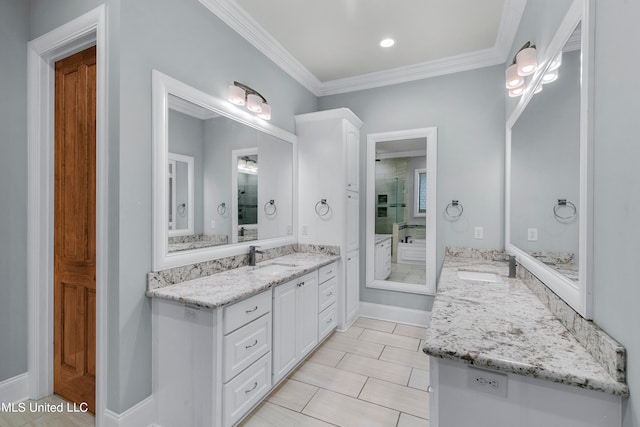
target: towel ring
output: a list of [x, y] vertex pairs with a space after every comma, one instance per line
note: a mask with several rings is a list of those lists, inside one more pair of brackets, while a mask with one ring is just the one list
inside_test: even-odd
[[184, 203], [177, 205], [177, 213], [182, 216], [185, 214], [186, 210], [186, 204]]
[[225, 202], [221, 203], [217, 206], [217, 211], [219, 215], [224, 215], [226, 212], [227, 210]]
[[270, 199], [264, 206], [264, 211], [267, 216], [272, 216], [276, 215], [277, 211], [277, 208], [273, 199]]
[[321, 200], [317, 202], [315, 206], [315, 210], [318, 216], [322, 217], [327, 215], [330, 211], [330, 207], [327, 202], [327, 199], [321, 199]]
[[[554, 217], [559, 220], [569, 220], [575, 218], [577, 214], [577, 210], [576, 206], [572, 202], [565, 199], [558, 199], [558, 203], [554, 206], [553, 211]], [[568, 207], [570, 209], [570, 213], [566, 216], [559, 215], [559, 210], [564, 207]]]
[[[447, 206], [445, 209], [445, 214], [450, 218], [454, 220], [455, 220], [459, 219], [462, 215], [464, 210], [462, 204], [460, 204], [458, 200], [452, 200]], [[454, 211], [454, 210], [458, 212], [454, 212]]]

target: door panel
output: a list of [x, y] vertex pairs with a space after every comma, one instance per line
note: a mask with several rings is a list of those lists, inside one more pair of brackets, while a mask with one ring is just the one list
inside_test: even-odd
[[96, 48], [92, 47], [55, 63], [55, 132], [54, 234], [54, 392], [66, 399], [78, 403], [86, 402], [91, 412], [95, 412], [95, 349], [96, 327], [95, 309], [96, 303], [95, 272], [95, 135], [96, 109]]

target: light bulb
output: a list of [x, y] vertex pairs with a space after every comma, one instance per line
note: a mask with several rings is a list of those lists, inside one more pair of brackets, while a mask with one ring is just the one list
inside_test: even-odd
[[244, 90], [240, 87], [234, 85], [230, 85], [228, 89], [228, 100], [232, 103], [236, 105], [245, 105], [245, 98], [246, 94]]
[[261, 106], [262, 102], [262, 99], [257, 95], [253, 94], [249, 94], [247, 97], [247, 108], [251, 111], [256, 113], [260, 113], [262, 110]]
[[391, 38], [385, 38], [379, 42], [379, 45], [384, 48], [387, 48], [392, 46], [395, 44], [395, 40]]
[[543, 84], [547, 84], [557, 80], [558, 76], [558, 70], [554, 70], [544, 74], [542, 81]]
[[517, 68], [517, 72], [519, 76], [527, 76], [533, 74], [537, 68], [536, 48], [530, 47], [520, 51], [516, 56]]
[[512, 89], [518, 87], [524, 84], [524, 78], [518, 75], [517, 70], [517, 64], [513, 64], [507, 68], [505, 73], [506, 77], [506, 89]]
[[521, 96], [526, 88], [524, 85], [521, 85], [521, 86], [509, 90], [509, 96], [512, 97], [516, 97]]
[[261, 106], [261, 112], [257, 116], [265, 120], [270, 120], [271, 118], [271, 107], [270, 105], [266, 103], [262, 103]]

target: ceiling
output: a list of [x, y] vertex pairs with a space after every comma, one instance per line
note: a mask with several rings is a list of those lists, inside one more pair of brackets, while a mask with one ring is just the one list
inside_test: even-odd
[[[340, 93], [392, 84], [504, 63], [513, 41], [527, 0], [273, 0], [267, 1], [245, 0], [199, 0], [203, 4], [293, 77], [318, 96]], [[392, 37], [397, 42], [392, 48], [381, 48], [378, 43], [385, 37]]]

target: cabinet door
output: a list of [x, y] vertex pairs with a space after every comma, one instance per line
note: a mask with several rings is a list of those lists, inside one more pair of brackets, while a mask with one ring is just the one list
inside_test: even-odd
[[290, 371], [295, 365], [297, 361], [296, 350], [296, 298], [299, 281], [295, 280], [285, 284], [281, 285], [274, 288], [273, 301], [273, 381], [274, 385]]
[[347, 123], [346, 142], [345, 140], [346, 148], [346, 173], [347, 181], [346, 185], [348, 190], [358, 192], [359, 190], [359, 131]]
[[352, 251], [359, 248], [359, 202], [358, 193], [347, 192], [346, 215], [347, 216], [346, 221], [347, 251]]
[[297, 355], [300, 359], [315, 347], [318, 342], [318, 281], [317, 270], [300, 278], [297, 287], [297, 307], [296, 339]]
[[345, 297], [346, 323], [348, 324], [356, 318], [359, 312], [359, 254], [357, 250], [347, 253], [346, 272], [346, 288]]

